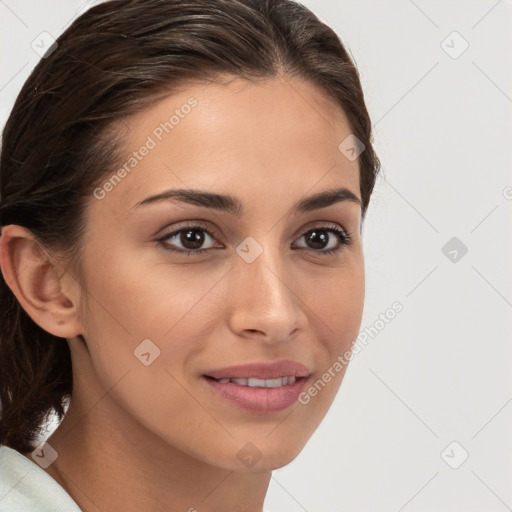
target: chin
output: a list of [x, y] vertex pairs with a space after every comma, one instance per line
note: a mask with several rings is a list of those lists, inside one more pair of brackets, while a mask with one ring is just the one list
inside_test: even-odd
[[263, 458], [260, 462], [260, 469], [270, 470], [269, 471], [281, 468], [291, 463], [300, 453], [302, 448], [299, 450], [295, 450], [275, 456], [276, 455], [271, 455], [263, 461]]
[[279, 439], [276, 438], [275, 442], [271, 442], [267, 439], [255, 440], [255, 443], [249, 441], [237, 446], [235, 455], [233, 458], [233, 451], [228, 448], [222, 453], [217, 454], [212, 460], [206, 461], [211, 464], [227, 470], [247, 473], [276, 470], [285, 466], [292, 462], [300, 453], [306, 444], [304, 440], [293, 443], [289, 440]]

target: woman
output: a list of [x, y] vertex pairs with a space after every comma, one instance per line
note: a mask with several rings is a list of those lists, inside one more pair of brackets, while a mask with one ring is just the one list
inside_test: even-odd
[[[346, 359], [360, 327], [364, 297], [364, 265], [360, 231], [379, 167], [358, 73], [337, 35], [304, 6], [290, 0], [114, 0], [98, 5], [79, 17], [46, 53], [19, 94], [4, 131], [1, 158], [1, 395], [2, 510], [156, 511], [160, 510], [261, 512], [272, 470], [286, 465], [298, 455], [329, 409], [346, 370]], [[35, 442], [52, 410], [63, 421], [44, 444]]]

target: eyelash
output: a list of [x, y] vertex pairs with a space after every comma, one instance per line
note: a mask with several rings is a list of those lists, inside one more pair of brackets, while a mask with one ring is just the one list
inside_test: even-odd
[[[344, 248], [352, 243], [351, 234], [335, 225], [330, 225], [328, 226], [316, 226], [309, 229], [301, 235], [301, 238], [312, 231], [320, 230], [332, 233], [338, 238], [339, 245], [335, 248], [324, 250], [305, 249], [305, 250], [325, 256], [334, 255], [341, 252]], [[191, 250], [185, 249], [178, 249], [170, 247], [166, 242], [170, 239], [183, 232], [189, 230], [203, 231], [213, 238], [216, 239], [215, 233], [203, 226], [195, 224], [183, 226], [179, 229], [165, 235], [156, 240], [158, 242], [167, 250], [184, 255], [191, 256], [198, 256], [207, 251], [212, 250], [212, 248]]]

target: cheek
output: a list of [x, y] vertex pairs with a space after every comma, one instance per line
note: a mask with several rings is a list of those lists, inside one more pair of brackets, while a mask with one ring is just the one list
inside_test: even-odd
[[342, 285], [343, 289], [334, 294], [333, 305], [331, 312], [331, 318], [334, 325], [333, 333], [334, 337], [331, 344], [337, 355], [349, 348], [357, 336], [359, 331], [362, 317], [364, 302], [364, 275], [359, 279], [355, 278], [350, 282], [346, 282]]
[[311, 317], [317, 319], [316, 324], [318, 333], [322, 337], [323, 343], [331, 357], [335, 357], [349, 348], [359, 331], [363, 312], [365, 283], [364, 266], [361, 258], [342, 268], [337, 271], [332, 271], [323, 279], [317, 281], [317, 286], [308, 286], [307, 300], [305, 301], [313, 313]]
[[111, 372], [114, 366], [120, 371], [141, 365], [134, 353], [145, 339], [150, 339], [155, 346], [154, 353], [159, 355], [154, 364], [176, 371], [194, 355], [201, 350], [207, 339], [206, 333], [215, 319], [219, 317], [211, 299], [216, 293], [216, 283], [221, 280], [225, 270], [214, 268], [200, 270], [200, 266], [190, 265], [183, 269], [154, 260], [146, 253], [133, 251], [128, 258], [124, 253], [111, 253], [108, 259], [93, 257], [83, 263], [87, 286], [84, 296], [84, 313], [82, 317], [85, 338], [89, 346], [91, 357], [98, 371], [102, 368]]
[[312, 325], [312, 331], [316, 340], [313, 348], [318, 365], [310, 387], [305, 389], [301, 405], [310, 411], [311, 419], [316, 425], [324, 416], [331, 405], [341, 385], [351, 358], [349, 353], [360, 329], [364, 303], [365, 278], [362, 254], [359, 252], [336, 271], [331, 268], [324, 278], [317, 280], [317, 286], [313, 287], [311, 282], [307, 285], [311, 291], [306, 295], [308, 308], [313, 312], [309, 315]]
[[88, 274], [86, 299], [89, 305], [91, 314], [87, 321], [104, 322], [108, 325], [115, 324], [126, 332], [139, 336], [152, 334], [160, 337], [172, 329], [200, 302], [206, 291], [215, 281], [215, 273], [203, 273], [200, 277], [197, 272], [162, 263], [162, 258], [158, 261], [151, 257], [151, 251], [133, 251], [128, 255], [121, 253], [112, 253], [106, 262], [96, 258], [89, 261], [86, 269]]

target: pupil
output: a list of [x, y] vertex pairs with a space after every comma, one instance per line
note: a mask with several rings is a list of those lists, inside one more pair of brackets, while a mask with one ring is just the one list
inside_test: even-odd
[[196, 249], [200, 248], [204, 241], [204, 234], [198, 230], [191, 229], [186, 231], [182, 232], [181, 237], [181, 243], [189, 249]]
[[308, 238], [309, 243], [316, 249], [321, 249], [327, 245], [329, 240], [328, 241], [328, 236], [326, 231], [318, 231], [312, 230]]

